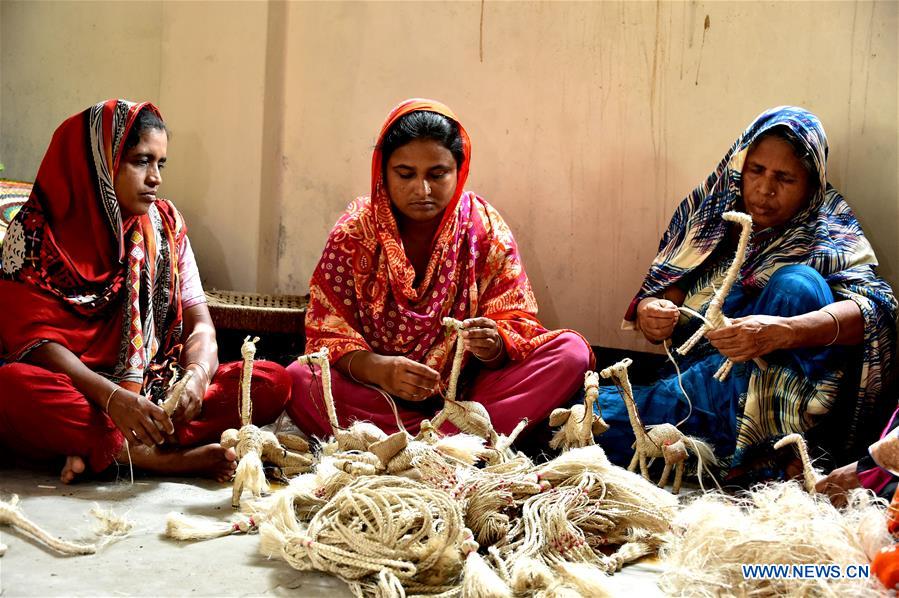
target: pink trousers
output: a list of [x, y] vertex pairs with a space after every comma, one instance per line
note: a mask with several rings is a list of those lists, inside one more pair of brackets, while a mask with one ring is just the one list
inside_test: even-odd
[[[524, 361], [508, 363], [498, 370], [481, 369], [460, 399], [477, 401], [485, 406], [498, 433], [509, 434], [523, 417], [528, 419], [530, 428], [545, 419], [553, 409], [567, 403], [584, 382], [584, 374], [590, 363], [591, 351], [582, 338], [572, 333], [565, 332], [536, 349]], [[396, 420], [385, 398], [377, 391], [354, 382], [331, 368], [332, 387], [339, 424], [344, 428], [355, 421], [370, 421], [387, 433], [397, 432]], [[286, 410], [297, 426], [308, 434], [324, 438], [332, 434], [323, 402], [318, 367], [295, 363], [286, 368], [292, 379], [292, 397]], [[416, 433], [423, 419], [433, 417], [442, 405], [442, 401], [417, 404], [397, 401], [399, 415], [408, 432]]]

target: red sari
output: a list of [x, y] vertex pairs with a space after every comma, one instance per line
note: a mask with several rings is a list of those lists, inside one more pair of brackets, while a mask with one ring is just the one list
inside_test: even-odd
[[[21, 362], [35, 348], [50, 341], [64, 346], [94, 371], [132, 391], [147, 393], [169, 363], [180, 357], [182, 320], [179, 255], [187, 234], [183, 219], [173, 204], [160, 198], [145, 215], [123, 218], [113, 184], [128, 134], [140, 110], [146, 107], [159, 114], [152, 104], [109, 99], [67, 119], [56, 130], [43, 160], [29, 199], [11, 222], [3, 243], [0, 291], [0, 358], [12, 363], [0, 367], [0, 441], [31, 455], [84, 455], [94, 470], [106, 468], [124, 441], [110, 419], [74, 388], [69, 377]], [[185, 426], [176, 432], [184, 444], [215, 440], [237, 417], [236, 396], [237, 378], [225, 384], [212, 384], [204, 402], [204, 419]], [[266, 378], [265, 386], [279, 387], [272, 395], [254, 396], [259, 403], [273, 403], [263, 411], [276, 417], [286, 401], [288, 389], [283, 368], [273, 365], [256, 369]], [[209, 403], [233, 403], [230, 410]]]
[[[511, 231], [497, 211], [483, 199], [462, 189], [469, 173], [470, 139], [460, 124], [464, 158], [458, 169], [456, 192], [445, 211], [431, 244], [432, 248], [424, 275], [416, 287], [414, 267], [407, 258], [383, 177], [381, 142], [390, 128], [401, 117], [413, 111], [432, 111], [459, 122], [447, 106], [430, 100], [408, 100], [393, 110], [383, 126], [373, 155], [371, 196], [354, 199], [333, 228], [310, 283], [310, 299], [306, 317], [307, 353], [328, 347], [332, 364], [351, 351], [364, 350], [386, 355], [402, 355], [440, 371], [445, 386], [449, 376], [456, 333], [447, 334], [441, 324], [444, 317], [461, 319], [484, 316], [496, 321], [512, 366], [528, 359], [534, 351], [560, 336], [573, 337], [583, 366], [571, 379], [575, 385], [563, 384], [565, 397], [553, 393], [538, 400], [536, 392], [527, 393], [527, 400], [546, 404], [536, 411], [541, 414], [563, 402], [583, 381], [583, 372], [592, 356], [585, 340], [571, 331], [545, 329], [536, 317], [537, 305]], [[296, 397], [288, 412], [308, 427], [314, 426], [304, 412], [313, 413], [307, 379], [298, 366], [291, 366]], [[336, 396], [340, 416], [342, 402], [354, 417], [377, 420], [387, 406], [379, 395], [371, 395], [372, 404], [365, 403], [356, 388], [352, 398]], [[407, 423], [415, 425], [420, 415], [409, 415]], [[312, 433], [326, 433], [316, 424]], [[391, 427], [389, 419], [375, 422]]]

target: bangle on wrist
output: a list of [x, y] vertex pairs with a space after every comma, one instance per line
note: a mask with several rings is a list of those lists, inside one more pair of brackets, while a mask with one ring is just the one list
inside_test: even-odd
[[116, 385], [114, 389], [110, 393], [107, 398], [105, 402], [105, 406], [104, 410], [108, 415], [109, 411], [109, 406], [111, 401], [114, 396], [121, 388], [120, 386]]
[[480, 361], [484, 363], [491, 363], [499, 359], [503, 353], [504, 345], [503, 337], [499, 334], [499, 341], [497, 353], [492, 357], [488, 359], [483, 359], [476, 354], [475, 353], [475, 357]]
[[357, 350], [351, 354], [346, 366], [347, 373], [352, 380], [353, 381], [358, 384], [364, 384], [359, 380], [353, 375], [351, 367], [352, 363], [355, 358], [361, 351]]
[[208, 366], [202, 362], [198, 361], [193, 361], [188, 363], [185, 369], [189, 369], [192, 365], [196, 365], [201, 369], [205, 376], [206, 380], [206, 384], [211, 383], [211, 378]]
[[833, 320], [836, 326], [836, 330], [832, 340], [824, 345], [825, 347], [833, 345], [838, 339], [840, 335], [841, 329], [839, 319], [830, 311], [826, 309], [822, 308], [819, 311], [823, 312], [829, 315]]

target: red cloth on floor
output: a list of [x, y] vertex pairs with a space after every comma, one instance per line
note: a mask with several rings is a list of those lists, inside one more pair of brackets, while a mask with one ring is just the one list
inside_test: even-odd
[[[524, 416], [529, 420], [528, 429], [547, 418], [553, 409], [567, 403], [584, 382], [584, 374], [591, 362], [592, 353], [582, 338], [575, 333], [565, 332], [536, 348], [524, 361], [509, 362], [498, 370], [481, 369], [460, 400], [475, 400], [484, 405], [497, 432], [508, 435]], [[397, 431], [395, 418], [384, 397], [377, 391], [354, 382], [335, 369], [331, 369], [332, 391], [340, 425], [345, 428], [355, 421], [370, 421], [388, 434]], [[288, 413], [299, 428], [308, 434], [324, 437], [332, 434], [323, 402], [318, 367], [314, 365], [316, 380], [313, 386], [313, 370], [308, 366], [295, 363], [286, 368], [293, 381], [292, 398], [287, 408]], [[407, 431], [416, 433], [423, 419], [433, 417], [443, 404], [441, 400], [434, 410], [423, 412], [412, 409], [409, 402], [397, 403], [398, 412]]]
[[[51, 372], [35, 365], [18, 362], [0, 366], [0, 443], [24, 457], [38, 460], [64, 456], [81, 456], [92, 471], [101, 471], [110, 465], [123, 446], [123, 437], [109, 417], [76, 390], [68, 376]], [[181, 446], [192, 446], [218, 442], [224, 429], [240, 427], [239, 404], [241, 361], [220, 365], [205, 395], [202, 413], [198, 419], [176, 428], [176, 435]], [[253, 424], [263, 425], [274, 421], [283, 411], [290, 394], [290, 379], [282, 366], [268, 361], [258, 361], [254, 363], [251, 393], [253, 404]]]

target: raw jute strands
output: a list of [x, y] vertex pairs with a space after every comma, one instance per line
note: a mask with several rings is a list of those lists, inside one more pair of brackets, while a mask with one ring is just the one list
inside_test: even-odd
[[712, 493], [701, 496], [682, 510], [673, 523], [676, 537], [662, 554], [669, 568], [658, 585], [669, 595], [686, 596], [880, 596], [883, 591], [876, 579], [777, 578], [767, 579], [744, 579], [741, 564], [836, 565], [865, 565], [877, 549], [889, 542], [883, 505], [866, 490], [851, 490], [848, 507], [840, 512], [822, 495], [809, 495], [793, 482], [761, 486], [739, 498]]
[[[9, 501], [0, 501], [0, 525], [7, 525], [31, 536], [52, 550], [62, 555], [67, 556], [94, 554], [104, 546], [115, 539], [126, 536], [132, 528], [132, 524], [126, 520], [117, 516], [110, 511], [104, 511], [95, 506], [90, 513], [97, 518], [99, 525], [95, 533], [100, 537], [96, 543], [79, 543], [62, 540], [52, 535], [27, 517], [18, 505], [18, 496], [13, 495]], [[0, 556], [5, 552], [5, 545]]]

